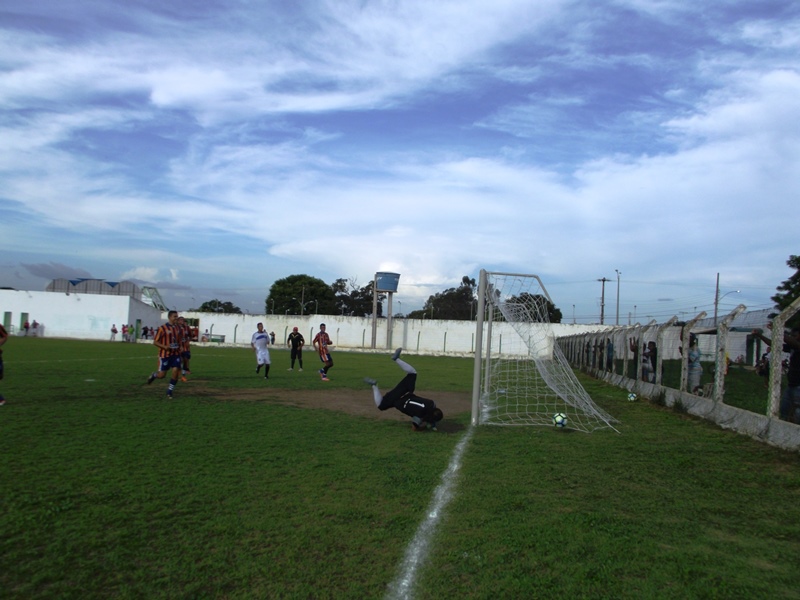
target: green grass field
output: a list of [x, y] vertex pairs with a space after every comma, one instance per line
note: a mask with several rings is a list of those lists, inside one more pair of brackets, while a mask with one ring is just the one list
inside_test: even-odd
[[[298, 408], [272, 402], [270, 389], [253, 372], [253, 354], [244, 349], [193, 348], [193, 381], [179, 385], [174, 401], [164, 400], [165, 383], [141, 384], [156, 363], [153, 346], [14, 338], [5, 346], [6, 377], [0, 388], [9, 401], [0, 411], [0, 592], [1, 598], [384, 598], [469, 421], [469, 414], [457, 415], [458, 433], [412, 433], [406, 423], [327, 410]], [[480, 427], [466, 448], [453, 496], [431, 538], [430, 552], [412, 589], [415, 598], [800, 598], [800, 458], [646, 401], [628, 403], [622, 390], [581, 378], [595, 402], [620, 420], [620, 434], [605, 430], [590, 434], [536, 427]], [[384, 356], [338, 352], [330, 389], [352, 391], [355, 401], [372, 402], [361, 377], [396, 378], [396, 368]], [[468, 392], [471, 385], [471, 359], [413, 357], [428, 390]], [[273, 351], [274, 376], [267, 385], [303, 393], [323, 386], [311, 368], [289, 378], [285, 353]]]

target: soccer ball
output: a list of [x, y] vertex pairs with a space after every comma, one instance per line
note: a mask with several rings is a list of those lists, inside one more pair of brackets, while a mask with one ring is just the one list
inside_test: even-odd
[[553, 424], [557, 427], [562, 428], [566, 427], [567, 421], [567, 416], [562, 413], [556, 413], [552, 418]]
[[628, 401], [633, 402], [637, 400], [638, 398], [636, 394], [632, 392], [630, 393], [629, 393], [627, 397]]

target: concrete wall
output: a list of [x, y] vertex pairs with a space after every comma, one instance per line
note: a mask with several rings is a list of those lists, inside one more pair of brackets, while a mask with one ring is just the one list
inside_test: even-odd
[[[59, 337], [92, 340], [106, 340], [110, 338], [110, 329], [114, 323], [120, 331], [123, 324], [136, 324], [138, 319], [141, 326], [159, 326], [163, 321], [161, 312], [153, 307], [128, 296], [124, 296], [7, 290], [0, 290], [0, 319], [14, 335], [22, 334], [21, 327], [25, 319], [25, 314], [30, 322], [36, 321], [41, 325], [39, 334], [49, 337]], [[116, 340], [121, 341], [121, 333]]]
[[[349, 317], [330, 315], [291, 316], [279, 315], [244, 315], [186, 312], [182, 316], [198, 319], [201, 336], [206, 332], [213, 338], [224, 336], [225, 345], [248, 345], [253, 332], [257, 330], [257, 323], [262, 322], [266, 330], [276, 334], [276, 344], [283, 345], [293, 327], [297, 326], [309, 345], [319, 330], [319, 325], [324, 322], [335, 347], [346, 349], [371, 350], [372, 344], [373, 322], [371, 318]], [[388, 319], [378, 319], [375, 350], [385, 351], [401, 346], [412, 352], [430, 354], [471, 355], [475, 350], [476, 325], [474, 321], [460, 321], [417, 319], [392, 319], [390, 333]], [[591, 325], [554, 324], [553, 329], [555, 336], [585, 333], [603, 330], [605, 326]], [[494, 323], [492, 336], [505, 338], [509, 347], [513, 346], [510, 341], [520, 338], [510, 325]]]
[[[166, 321], [167, 315], [149, 305], [128, 296], [8, 290], [0, 290], [0, 319], [16, 334], [27, 316], [29, 322], [35, 320], [44, 325], [43, 332], [45, 336], [95, 340], [109, 339], [112, 323], [120, 330], [117, 340], [121, 342], [121, 326], [126, 323], [135, 324], [139, 319], [141, 326], [157, 326]], [[224, 339], [225, 345], [248, 345], [258, 322], [263, 322], [266, 329], [276, 334], [276, 343], [282, 346], [293, 327], [297, 326], [309, 345], [319, 330], [319, 324], [324, 322], [336, 348], [368, 350], [372, 349], [373, 323], [371, 318], [348, 317], [332, 315], [307, 315], [301, 316], [232, 314], [193, 312], [182, 312], [183, 317], [198, 319], [200, 335], [207, 331], [213, 339]], [[435, 354], [470, 355], [475, 351], [475, 322], [420, 319], [391, 319], [392, 329], [388, 331], [389, 319], [378, 319], [375, 350], [391, 350], [400, 345], [413, 352]], [[600, 331], [606, 326], [557, 324], [552, 326], [556, 337]], [[519, 337], [509, 325], [495, 323], [492, 334], [510, 348]]]

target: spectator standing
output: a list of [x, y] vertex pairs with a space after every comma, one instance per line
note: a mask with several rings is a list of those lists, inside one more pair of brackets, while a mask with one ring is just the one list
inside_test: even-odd
[[30, 326], [30, 324], [28, 320], [27, 319], [24, 323], [23, 327], [25, 332], [25, 336], [27, 336], [29, 332]]
[[688, 388], [691, 393], [697, 394], [700, 387], [700, 383], [703, 370], [701, 363], [701, 353], [699, 349], [698, 339], [694, 334], [690, 334], [690, 345], [687, 358], [688, 362]]
[[113, 324], [111, 330], [110, 342], [111, 341], [115, 341], [118, 330], [115, 324]]
[[298, 327], [295, 326], [289, 335], [287, 340], [287, 344], [290, 348], [291, 367], [287, 370], [293, 371], [296, 360], [299, 364], [299, 371], [303, 372], [303, 365], [302, 350], [305, 343], [303, 335], [298, 331]]
[[[789, 364], [787, 374], [788, 384], [786, 389], [782, 395], [779, 407], [779, 415], [780, 419], [800, 424], [800, 326], [795, 326], [788, 332], [784, 332], [783, 339], [783, 352], [790, 352]], [[776, 351], [772, 346], [772, 340], [764, 336], [761, 329], [754, 329], [752, 333], [757, 336], [770, 347], [770, 352]], [[767, 326], [771, 328], [771, 324]]]

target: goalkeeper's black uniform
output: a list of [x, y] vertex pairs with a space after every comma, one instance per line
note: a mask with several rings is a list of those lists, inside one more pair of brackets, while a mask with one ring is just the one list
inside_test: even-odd
[[409, 373], [404, 378], [395, 388], [383, 396], [382, 400], [378, 406], [379, 410], [383, 411], [394, 408], [411, 417], [416, 417], [424, 421], [430, 420], [431, 413], [436, 409], [435, 401], [414, 395], [417, 373]]
[[436, 425], [443, 417], [442, 411], [437, 408], [434, 401], [414, 394], [417, 376], [416, 370], [409, 364], [399, 359], [401, 349], [397, 349], [392, 358], [407, 375], [386, 395], [381, 395], [376, 381], [368, 378], [364, 380], [372, 386], [375, 405], [379, 410], [383, 411], [394, 408], [411, 417], [416, 430], [420, 430], [427, 423], [435, 429]]

